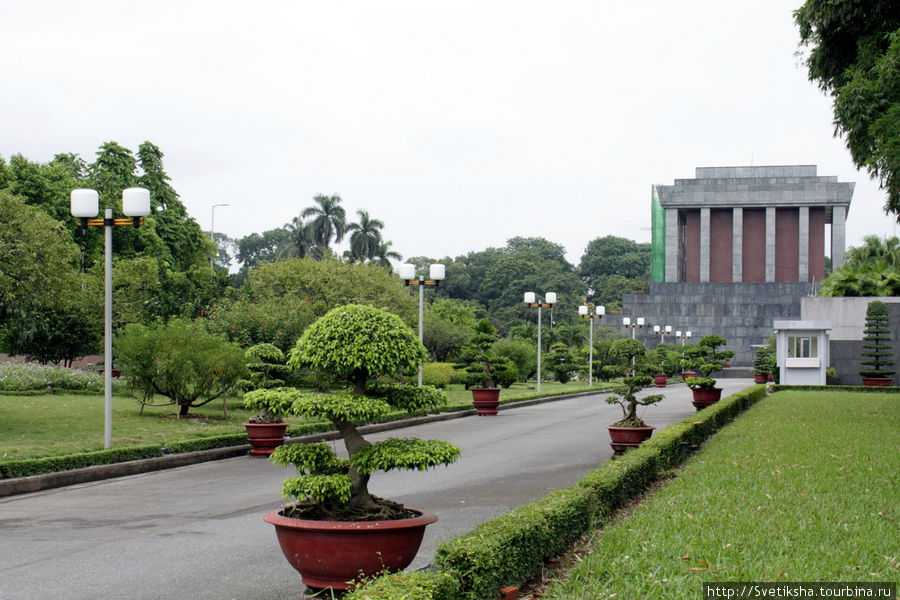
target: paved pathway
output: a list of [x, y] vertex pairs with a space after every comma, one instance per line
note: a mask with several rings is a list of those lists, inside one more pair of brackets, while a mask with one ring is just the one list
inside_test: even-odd
[[[292, 472], [261, 459], [242, 457], [0, 499], [0, 600], [160, 599], [225, 600], [280, 600], [300, 598], [302, 588], [299, 576], [283, 559], [271, 526], [262, 521], [262, 515], [281, 506], [280, 482]], [[429, 528], [413, 569], [429, 563], [438, 543], [468, 531], [478, 523], [569, 485], [611, 457], [605, 426], [618, 418], [618, 406], [606, 404], [600, 394], [501, 411], [498, 417], [472, 417], [418, 425], [403, 430], [370, 435], [369, 440], [406, 436], [447, 439], [463, 447], [462, 459], [453, 465], [425, 472], [375, 473], [369, 485], [373, 493], [439, 514], [440, 520]], [[643, 411], [645, 421], [660, 428], [694, 413], [688, 389], [680, 383], [664, 390], [666, 400]], [[726, 395], [752, 385], [751, 379], [722, 379]]]

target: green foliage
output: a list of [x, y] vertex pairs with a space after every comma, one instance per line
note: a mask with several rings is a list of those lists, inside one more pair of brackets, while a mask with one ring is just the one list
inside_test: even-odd
[[426, 384], [418, 386], [399, 384], [376, 384], [368, 388], [367, 393], [371, 396], [379, 397], [389, 404], [392, 408], [406, 411], [410, 414], [421, 414], [437, 410], [447, 404], [447, 397], [445, 392], [433, 386]]
[[294, 401], [298, 399], [300, 394], [295, 388], [283, 388], [264, 388], [258, 389], [245, 393], [243, 399], [243, 404], [245, 408], [269, 414], [275, 417], [281, 417], [290, 413], [293, 409]]
[[245, 373], [244, 356], [240, 348], [217, 336], [204, 332], [189, 322], [174, 320], [168, 324], [149, 326], [130, 324], [116, 340], [118, 365], [135, 389], [143, 392], [145, 398], [157, 393], [169, 398], [180, 407], [179, 417], [185, 417], [191, 407], [201, 406], [225, 394]]
[[648, 406], [659, 402], [664, 399], [663, 395], [651, 395], [638, 399], [637, 392], [653, 383], [653, 377], [643, 374], [638, 374], [640, 363], [646, 353], [646, 348], [638, 339], [624, 338], [615, 341], [610, 349], [613, 354], [626, 360], [629, 365], [621, 383], [611, 387], [612, 396], [606, 397], [606, 402], [610, 404], [618, 404], [624, 413], [622, 419], [613, 424], [613, 426], [624, 427], [645, 427], [646, 425], [642, 419], [638, 417], [636, 412], [638, 406]]
[[460, 452], [459, 448], [448, 442], [441, 440], [422, 440], [414, 438], [402, 439], [391, 438], [363, 447], [352, 456], [351, 462], [361, 473], [371, 473], [377, 471], [388, 471], [396, 469], [417, 470], [423, 471], [434, 466], [451, 464], [458, 459]]
[[420, 571], [385, 574], [366, 582], [360, 587], [344, 596], [343, 600], [456, 600], [459, 595], [459, 583], [451, 576], [445, 573], [440, 573]]
[[242, 347], [248, 347], [258, 344], [269, 343], [286, 352], [292, 347], [305, 329], [313, 321], [314, 317], [310, 303], [295, 296], [285, 294], [280, 296], [251, 298], [240, 297], [220, 300], [203, 311], [201, 321], [209, 332], [222, 335], [230, 341]]
[[819, 295], [824, 296], [891, 296], [900, 295], [900, 240], [896, 237], [882, 239], [873, 235], [865, 237], [863, 245], [850, 248], [846, 254], [844, 264], [823, 280]]
[[317, 474], [313, 473], [286, 479], [282, 486], [282, 495], [289, 500], [295, 499], [302, 502], [312, 500], [321, 504], [335, 503], [340, 504], [348, 502], [352, 496], [353, 486], [351, 479], [345, 474]]
[[801, 45], [810, 48], [806, 61], [809, 78], [834, 97], [834, 136], [843, 136], [856, 167], [867, 169], [872, 177], [879, 179], [881, 186], [887, 193], [885, 211], [900, 218], [900, 136], [900, 10], [893, 0], [808, 0], [793, 14], [801, 34]]
[[[474, 326], [474, 316], [472, 316], [470, 325], [467, 318], [460, 318], [447, 306], [456, 301], [438, 298], [435, 302], [437, 309], [433, 306], [425, 310], [423, 325], [423, 343], [435, 361], [444, 361], [470, 340]], [[471, 308], [461, 305], [460, 308], [466, 312], [466, 317], [474, 314]]]
[[871, 301], [867, 307], [863, 343], [863, 350], [861, 354], [865, 359], [861, 364], [872, 368], [860, 370], [860, 375], [864, 377], [888, 377], [897, 372], [889, 368], [895, 363], [890, 359], [893, 355], [890, 342], [891, 334], [888, 307], [883, 301]]
[[[48, 387], [57, 390], [82, 390], [96, 392], [102, 392], [104, 388], [104, 378], [98, 373], [50, 365], [44, 365], [7, 361], [0, 363], [0, 390], [11, 391], [40, 390], [45, 393]], [[113, 380], [114, 388], [121, 389], [125, 383]]]
[[301, 216], [305, 218], [312, 217], [311, 227], [315, 241], [327, 250], [332, 239], [336, 242], [340, 242], [346, 231], [346, 217], [345, 210], [340, 206], [342, 199], [336, 194], [331, 196], [317, 195], [312, 198], [316, 204], [303, 210]]
[[345, 305], [333, 309], [307, 328], [290, 353], [289, 365], [296, 369], [307, 368], [347, 380], [353, 385], [357, 394], [364, 395], [367, 381], [370, 377], [398, 374], [405, 370], [412, 371], [427, 359], [427, 353], [413, 331], [396, 315], [385, 310], [363, 305]]
[[622, 295], [640, 291], [647, 291], [649, 282], [651, 249], [650, 243], [639, 244], [629, 239], [613, 236], [606, 236], [589, 241], [579, 265], [579, 274], [592, 292], [588, 299], [593, 303], [605, 305], [609, 311], [621, 308]]
[[[496, 329], [484, 318], [476, 324], [474, 335], [471, 338], [468, 345], [460, 351], [460, 361], [454, 368], [465, 370], [468, 375], [467, 384], [484, 388], [493, 388], [495, 384], [494, 378], [509, 378], [509, 371], [516, 368], [512, 362], [494, 352], [493, 346], [497, 339]], [[516, 375], [512, 375], [513, 382]]]
[[387, 269], [375, 264], [350, 264], [327, 258], [319, 261], [308, 258], [296, 258], [263, 264], [249, 272], [246, 287], [251, 299], [270, 298], [286, 295], [308, 301], [314, 317], [322, 316], [337, 306], [353, 303], [385, 308], [398, 315], [408, 324], [417, 323], [417, 300], [406, 288], [400, 280]]
[[577, 366], [572, 353], [566, 344], [560, 343], [550, 346], [550, 351], [547, 356], [547, 367], [553, 374], [556, 380], [562, 383], [566, 383], [571, 380], [572, 375], [576, 370]]
[[776, 356], [768, 347], [761, 347], [756, 350], [754, 357], [754, 363], [752, 371], [755, 373], [766, 374], [770, 374], [775, 366]]
[[716, 380], [708, 377], [688, 377], [684, 380], [686, 385], [692, 389], [710, 389], [715, 388]]
[[[523, 382], [536, 373], [537, 360], [536, 351], [536, 345], [532, 342], [522, 339], [512, 338], [500, 338], [492, 346], [492, 350], [495, 354], [512, 362], [515, 366], [515, 374], [517, 379]], [[512, 368], [508, 371], [512, 372]]]
[[0, 478], [22, 477], [68, 470], [103, 464], [109, 464], [162, 456], [162, 450], [159, 445], [151, 446], [138, 446], [127, 448], [121, 448], [63, 456], [45, 458], [5, 461], [0, 461]]
[[430, 362], [423, 365], [423, 384], [437, 388], [446, 388], [452, 382], [455, 373], [452, 363], [434, 362]]
[[247, 387], [267, 389], [282, 386], [284, 381], [276, 378], [287, 373], [290, 369], [284, 364], [286, 358], [283, 352], [276, 345], [264, 343], [255, 345], [247, 349], [244, 354], [247, 361], [246, 366], [250, 374]]

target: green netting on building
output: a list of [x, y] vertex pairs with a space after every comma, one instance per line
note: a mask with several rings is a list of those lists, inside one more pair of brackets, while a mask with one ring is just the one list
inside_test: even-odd
[[666, 222], [665, 211], [662, 207], [657, 196], [656, 187], [652, 185], [651, 190], [651, 272], [650, 282], [665, 282], [666, 227]]

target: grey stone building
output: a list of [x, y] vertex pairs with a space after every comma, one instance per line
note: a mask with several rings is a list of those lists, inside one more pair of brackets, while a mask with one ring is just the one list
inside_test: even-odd
[[671, 325], [673, 330], [691, 330], [694, 339], [714, 333], [725, 337], [738, 365], [752, 365], [753, 345], [764, 343], [773, 334], [772, 320], [800, 319], [800, 298], [815, 294], [815, 283], [824, 279], [827, 242], [834, 267], [842, 264], [845, 247], [845, 223], [855, 183], [838, 181], [836, 176], [819, 176], [815, 165], [699, 168], [694, 179], [677, 179], [673, 185], [653, 185], [651, 195], [652, 217], [652, 273], [649, 293], [623, 296], [623, 316], [645, 318], [647, 326], [637, 334], [651, 349], [658, 341], [652, 331], [654, 325]]

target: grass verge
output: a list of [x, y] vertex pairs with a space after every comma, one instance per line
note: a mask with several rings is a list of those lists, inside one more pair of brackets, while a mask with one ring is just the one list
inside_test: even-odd
[[900, 581], [900, 452], [896, 451], [900, 428], [900, 397], [882, 394], [782, 391], [762, 401], [733, 424], [721, 430], [679, 474], [623, 520], [594, 536], [589, 554], [571, 570], [544, 589], [541, 597], [574, 600], [653, 598], [692, 599], [702, 597], [702, 583], [720, 581]]

